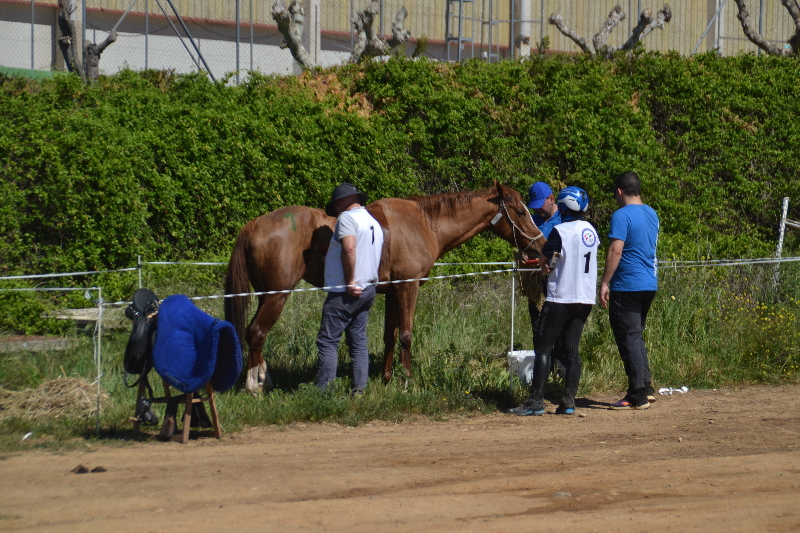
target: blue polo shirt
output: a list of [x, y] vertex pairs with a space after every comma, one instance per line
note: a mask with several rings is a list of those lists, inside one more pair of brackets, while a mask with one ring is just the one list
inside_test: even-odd
[[624, 245], [619, 264], [610, 281], [609, 288], [613, 291], [657, 291], [656, 249], [659, 231], [659, 220], [655, 211], [647, 205], [632, 204], [622, 207], [613, 213], [608, 238], [624, 241]]
[[543, 234], [546, 239], [549, 238], [550, 233], [554, 227], [562, 222], [560, 210], [556, 212], [553, 216], [546, 220], [542, 217], [538, 215], [533, 215], [533, 221]]

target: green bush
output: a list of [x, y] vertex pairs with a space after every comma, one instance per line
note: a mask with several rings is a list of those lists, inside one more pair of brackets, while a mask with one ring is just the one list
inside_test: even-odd
[[[200, 74], [176, 76], [158, 72], [124, 72], [85, 86], [73, 75], [38, 81], [0, 77], [0, 274], [113, 269], [135, 265], [139, 253], [147, 260], [225, 259], [241, 226], [248, 220], [285, 204], [324, 205], [335, 185], [351, 179], [373, 198], [483, 188], [497, 178], [523, 193], [534, 180], [585, 187], [592, 199], [591, 220], [604, 234], [615, 205], [610, 190], [615, 174], [633, 168], [644, 180], [644, 199], [658, 210], [662, 221], [659, 256], [680, 258], [762, 256], [774, 250], [781, 197], [792, 197], [791, 219], [799, 219], [800, 177], [800, 65], [795, 59], [745, 55], [726, 59], [709, 54], [684, 59], [676, 54], [639, 53], [610, 60], [554, 56], [518, 62], [448, 64], [397, 59], [311, 72], [298, 77], [268, 77], [255, 74], [239, 88], [211, 82]], [[446, 258], [453, 261], [502, 260], [510, 257], [508, 244], [482, 234]], [[129, 297], [134, 279], [108, 280], [106, 299]], [[35, 322], [16, 329], [35, 331]]]

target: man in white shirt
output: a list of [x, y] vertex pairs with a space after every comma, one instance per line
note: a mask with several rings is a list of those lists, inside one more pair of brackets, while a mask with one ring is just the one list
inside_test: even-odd
[[369, 360], [366, 331], [369, 310], [373, 304], [383, 243], [383, 232], [381, 226], [364, 207], [367, 201], [367, 195], [357, 190], [352, 184], [343, 183], [333, 191], [332, 198], [325, 208], [327, 214], [338, 218], [325, 260], [324, 281], [328, 295], [323, 307], [321, 324], [317, 339], [318, 355], [318, 372], [315, 384], [323, 390], [336, 378], [338, 345], [344, 331], [352, 362], [353, 374], [351, 393], [362, 395], [367, 383]]

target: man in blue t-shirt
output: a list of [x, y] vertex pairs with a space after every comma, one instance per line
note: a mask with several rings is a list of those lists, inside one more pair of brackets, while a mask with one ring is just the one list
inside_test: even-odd
[[641, 200], [641, 180], [635, 172], [629, 171], [618, 176], [615, 181], [615, 198], [620, 208], [612, 214], [609, 236], [610, 243], [600, 290], [600, 303], [609, 309], [609, 319], [628, 380], [627, 395], [621, 400], [610, 405], [610, 409], [647, 409], [654, 399], [648, 358], [643, 336], [647, 314], [657, 289], [656, 250], [659, 231], [659, 220], [655, 211]]

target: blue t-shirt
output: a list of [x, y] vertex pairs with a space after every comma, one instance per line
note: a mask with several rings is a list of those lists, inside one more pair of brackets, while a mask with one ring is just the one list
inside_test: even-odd
[[622, 207], [613, 213], [608, 238], [624, 241], [624, 245], [619, 264], [610, 281], [609, 286], [612, 291], [657, 291], [656, 250], [659, 231], [659, 220], [655, 211], [647, 205], [633, 204]]
[[542, 217], [538, 215], [533, 215], [533, 220], [536, 225], [544, 235], [545, 239], [549, 238], [550, 233], [554, 227], [562, 222], [560, 210], [556, 212], [553, 216], [546, 220]]

